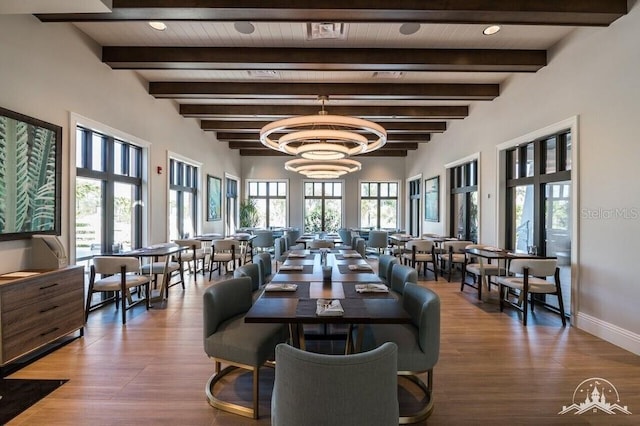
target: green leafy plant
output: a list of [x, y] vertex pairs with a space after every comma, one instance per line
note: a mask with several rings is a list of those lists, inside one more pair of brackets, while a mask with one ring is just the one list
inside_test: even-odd
[[249, 199], [241, 201], [240, 208], [240, 227], [254, 227], [258, 224], [259, 218], [259, 214], [257, 206], [255, 200]]

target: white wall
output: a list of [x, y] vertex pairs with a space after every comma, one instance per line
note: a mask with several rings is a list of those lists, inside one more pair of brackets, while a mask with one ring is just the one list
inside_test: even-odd
[[[350, 228], [359, 227], [359, 181], [399, 181], [401, 190], [402, 201], [405, 197], [405, 158], [401, 157], [357, 157], [353, 157], [362, 163], [362, 171], [348, 174], [343, 176], [345, 197], [345, 218], [343, 225]], [[303, 193], [302, 182], [306, 179], [302, 175], [284, 170], [284, 163], [292, 157], [270, 156], [272, 157], [242, 157], [242, 198], [245, 197], [246, 179], [288, 179], [290, 192], [289, 205], [289, 220], [290, 226], [303, 228]], [[399, 226], [404, 226], [404, 209], [398, 213]]]
[[628, 213], [640, 212], [640, 168], [638, 164], [640, 153], [638, 117], [640, 113], [640, 48], [640, 7], [634, 7], [630, 12], [607, 28], [579, 29], [552, 50], [549, 56], [549, 65], [534, 74], [517, 75], [501, 87], [501, 94], [495, 101], [473, 105], [468, 118], [454, 123], [444, 134], [434, 137], [430, 143], [407, 161], [407, 175], [422, 173], [427, 176], [444, 173], [443, 165], [476, 152], [482, 152], [480, 176], [482, 186], [481, 227], [484, 242], [498, 245], [496, 223], [496, 145], [575, 116], [579, 116], [579, 187], [578, 212], [573, 212], [579, 222], [579, 234], [574, 240], [579, 252], [577, 295], [578, 316], [573, 320], [582, 328], [640, 354], [640, 311], [637, 307], [640, 295], [635, 264], [637, 257], [635, 239], [640, 233], [640, 216], [583, 218], [589, 213], [613, 209], [627, 209]]
[[[217, 141], [212, 133], [204, 133], [196, 120], [181, 118], [173, 101], [156, 99], [148, 94], [146, 84], [134, 72], [123, 70], [115, 71], [100, 61], [100, 48], [69, 23], [44, 24], [31, 15], [0, 15], [0, 80], [1, 106], [63, 127], [63, 198], [62, 239], [68, 249], [70, 232], [70, 193], [69, 174], [73, 168], [69, 163], [70, 154], [69, 123], [72, 112], [150, 143], [150, 195], [149, 240], [144, 243], [166, 242], [167, 234], [166, 210], [167, 200], [167, 150], [203, 163], [203, 178], [207, 173], [223, 178], [225, 171], [240, 176], [240, 163], [239, 156]], [[0, 273], [27, 267], [29, 240], [0, 242]], [[203, 232], [224, 232], [223, 221], [203, 223]], [[162, 166], [165, 171], [161, 176], [156, 173], [156, 166]], [[204, 204], [201, 216], [207, 218]]]

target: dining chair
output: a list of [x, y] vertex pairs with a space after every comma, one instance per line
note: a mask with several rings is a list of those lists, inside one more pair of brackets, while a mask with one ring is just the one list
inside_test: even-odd
[[272, 231], [268, 230], [261, 230], [253, 232], [256, 237], [252, 240], [252, 245], [255, 250], [259, 252], [266, 252], [271, 253], [274, 248], [274, 236]]
[[403, 296], [405, 284], [409, 282], [413, 283], [417, 283], [418, 279], [418, 274], [415, 268], [409, 266], [398, 264], [393, 265], [391, 269], [391, 273], [389, 281], [389, 285], [390, 289], [398, 295]]
[[262, 292], [261, 283], [260, 270], [260, 266], [256, 263], [247, 263], [247, 264], [240, 266], [234, 270], [233, 277], [236, 278], [248, 277], [251, 279], [252, 287], [252, 292], [253, 300], [260, 296]]
[[418, 266], [422, 263], [423, 276], [426, 277], [429, 263], [431, 263], [434, 268], [430, 270], [434, 273], [435, 280], [437, 280], [437, 261], [433, 241], [420, 239], [408, 241], [405, 246], [405, 251], [402, 256], [402, 260], [405, 265], [409, 264], [417, 270], [419, 270]]
[[271, 424], [275, 426], [301, 425], [310, 426], [333, 425], [337, 426], [368, 425], [397, 425], [399, 416], [397, 385], [397, 346], [393, 343], [385, 343], [366, 352], [346, 355], [330, 355], [304, 351], [286, 344], [279, 344], [276, 348], [276, 361], [275, 380], [271, 402]]
[[342, 242], [341, 245], [340, 243], [341, 248], [347, 249], [352, 248], [351, 244], [352, 240], [352, 233], [350, 229], [345, 228], [342, 228], [338, 229], [338, 234]]
[[[300, 229], [296, 228], [295, 228], [288, 230], [285, 235], [285, 238], [287, 250], [291, 249], [299, 243], [295, 242], [297, 241], [301, 234], [301, 233]], [[302, 244], [302, 248], [304, 248], [304, 244]]]
[[[527, 326], [528, 305], [530, 304], [531, 312], [534, 313], [535, 299], [534, 294], [555, 295], [558, 300], [559, 312], [563, 326], [566, 326], [566, 322], [559, 272], [557, 265], [557, 259], [511, 259], [509, 266], [509, 272], [514, 276], [504, 276], [498, 277], [497, 281], [500, 287], [500, 310], [502, 313], [505, 303], [523, 313], [523, 325]], [[519, 292], [517, 303], [512, 302], [509, 298], [510, 294], [509, 288]], [[553, 281], [548, 281], [546, 277], [553, 277]]]
[[355, 242], [355, 246], [354, 248], [362, 257], [364, 260], [366, 257], [366, 241], [361, 237], [356, 237]]
[[260, 273], [260, 285], [263, 286], [271, 280], [272, 276], [272, 262], [271, 255], [267, 253], [258, 253], [253, 256], [252, 263], [258, 265]]
[[276, 238], [274, 242], [274, 256], [276, 271], [278, 270], [278, 264], [283, 263], [286, 259], [288, 253], [285, 246], [285, 240], [282, 238]]
[[[193, 272], [194, 276], [200, 269], [205, 274], [205, 266], [206, 252], [203, 248], [203, 242], [195, 239], [177, 239], [173, 241], [180, 246], [186, 247], [190, 250], [183, 251], [180, 258], [182, 262], [187, 264], [190, 272], [191, 270], [191, 262], [193, 262]], [[201, 264], [201, 268], [197, 268], [199, 263]]]
[[[153, 276], [152, 283], [154, 284], [154, 288], [157, 287], [158, 279], [159, 276], [164, 276], [163, 279], [166, 279], [165, 291], [168, 296], [168, 289], [176, 285], [181, 284], [183, 289], [185, 289], [184, 275], [184, 271], [181, 258], [181, 253], [178, 253], [177, 256], [172, 256], [168, 259], [161, 257], [149, 263], [143, 264], [141, 267], [141, 274], [146, 275]], [[152, 245], [151, 248], [162, 247], [176, 247], [179, 245], [175, 243], [162, 243]], [[179, 275], [179, 280], [175, 281], [172, 281], [176, 271]]]
[[474, 243], [471, 241], [463, 241], [457, 240], [455, 241], [446, 241], [442, 243], [442, 252], [438, 255], [442, 265], [446, 267], [448, 275], [447, 282], [451, 281], [452, 272], [456, 264], [460, 267], [462, 271], [466, 262], [465, 248], [469, 245]]
[[389, 282], [391, 275], [393, 265], [398, 264], [399, 262], [396, 256], [384, 254], [379, 256], [378, 265], [378, 276], [385, 284]]
[[[145, 303], [147, 311], [149, 307], [149, 284], [151, 280], [150, 275], [140, 275], [140, 260], [136, 257], [114, 256], [95, 256], [91, 266], [85, 313], [85, 322], [88, 318], [89, 312], [113, 301], [117, 310], [120, 306], [122, 318], [122, 325], [126, 324], [126, 311], [141, 303]], [[144, 296], [134, 302], [130, 290], [135, 287], [144, 288]], [[112, 293], [112, 296], [107, 296], [98, 303], [92, 305], [93, 294], [98, 293]], [[103, 278], [96, 278], [97, 274], [103, 274]], [[137, 296], [141, 296], [140, 289]]]
[[[236, 268], [236, 260], [238, 259], [238, 255], [240, 251], [240, 244], [238, 241], [231, 239], [221, 239], [212, 241], [212, 251], [209, 264], [209, 280], [211, 280], [213, 270], [217, 269], [220, 276], [223, 265], [227, 274], [230, 270], [228, 265], [231, 264], [232, 270]], [[218, 265], [214, 268], [214, 264]]]
[[[209, 404], [218, 409], [247, 417], [257, 419], [259, 415], [260, 368], [269, 360], [273, 358], [276, 345], [285, 341], [287, 336], [285, 327], [281, 324], [250, 324], [244, 322], [244, 316], [253, 303], [251, 278], [247, 277], [229, 279], [215, 283], [206, 289], [203, 297], [204, 351], [215, 363], [215, 371], [206, 384], [205, 391]], [[253, 379], [252, 388], [252, 401], [250, 407], [222, 399], [215, 391], [216, 385], [226, 376], [236, 369], [244, 369], [252, 372]], [[221, 369], [222, 362], [227, 366]]]
[[[491, 277], [506, 275], [506, 268], [500, 266], [500, 262], [494, 263], [489, 263], [488, 259], [480, 262], [473, 256], [467, 253], [466, 250], [471, 249], [477, 249], [481, 250], [489, 246], [482, 244], [470, 244], [465, 247], [465, 262], [462, 271], [460, 291], [464, 291], [464, 285], [477, 289], [477, 296], [478, 300], [482, 300], [482, 288], [483, 284], [481, 281], [483, 275], [487, 277], [487, 282], [489, 287], [486, 289], [490, 291], [491, 283]], [[473, 277], [473, 282], [467, 282], [467, 274], [471, 274]]]
[[[358, 332], [362, 332], [362, 350], [368, 350], [379, 346], [385, 342], [391, 342], [396, 344], [398, 348], [398, 354], [397, 375], [407, 379], [419, 387], [424, 395], [422, 406], [416, 412], [401, 416], [395, 420], [402, 424], [420, 422], [428, 418], [434, 408], [433, 389], [433, 369], [439, 360], [440, 340], [440, 297], [432, 290], [410, 282], [404, 286], [403, 306], [412, 318], [412, 322], [408, 324], [369, 324], [359, 330], [354, 328], [354, 342]], [[426, 381], [421, 378], [422, 374], [426, 374]]]
[[368, 237], [367, 247], [371, 249], [375, 250], [378, 255], [383, 254], [388, 246], [388, 232], [379, 230], [371, 230], [369, 233], [369, 239]]

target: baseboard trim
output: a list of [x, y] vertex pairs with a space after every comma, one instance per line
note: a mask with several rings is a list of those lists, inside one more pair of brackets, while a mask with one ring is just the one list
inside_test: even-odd
[[599, 319], [583, 313], [578, 313], [574, 325], [578, 328], [635, 354], [640, 356], [640, 335], [631, 332], [627, 330]]

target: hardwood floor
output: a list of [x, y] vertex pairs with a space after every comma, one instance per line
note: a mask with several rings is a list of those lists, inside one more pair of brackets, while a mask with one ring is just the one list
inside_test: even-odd
[[[475, 290], [468, 288], [461, 294], [458, 282], [435, 281], [431, 279], [420, 283], [438, 292], [442, 300], [440, 360], [434, 371], [435, 409], [428, 421], [429, 425], [495, 424], [500, 425], [594, 424], [613, 425], [640, 424], [640, 357], [571, 327], [563, 328], [557, 315], [541, 310], [530, 316], [530, 325], [524, 329], [517, 312], [507, 310], [500, 314], [496, 299], [484, 303], [477, 301]], [[188, 275], [187, 288], [172, 287], [167, 305], [146, 311], [143, 306], [130, 311], [126, 326], [121, 325], [118, 313], [111, 305], [91, 314], [83, 337], [21, 369], [9, 378], [70, 379], [67, 383], [16, 418], [10, 425], [268, 425], [272, 372], [265, 368], [261, 385], [261, 419], [255, 421], [219, 411], [209, 406], [205, 398], [204, 386], [214, 367], [203, 351], [201, 306], [203, 291], [210, 283], [199, 274], [196, 282]], [[559, 411], [572, 404], [576, 388], [582, 381], [595, 377], [607, 380], [618, 390], [621, 407], [625, 405], [632, 415], [587, 413], [558, 415]], [[225, 391], [249, 400], [250, 378], [243, 376]], [[584, 401], [585, 393], [576, 392], [576, 402]], [[606, 401], [617, 402], [608, 393]]]

